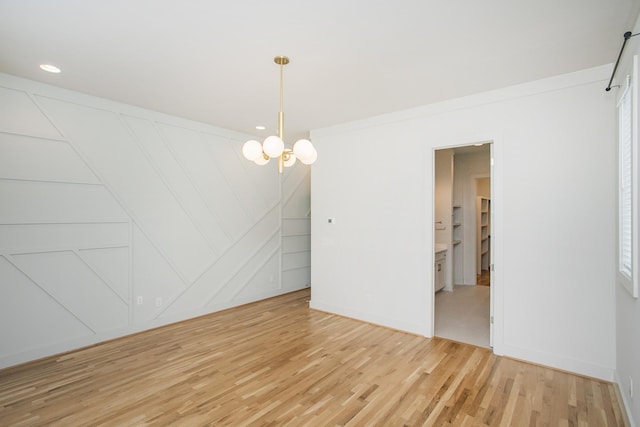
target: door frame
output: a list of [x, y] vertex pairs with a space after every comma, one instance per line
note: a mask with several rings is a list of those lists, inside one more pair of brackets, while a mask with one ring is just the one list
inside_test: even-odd
[[[490, 143], [490, 163], [491, 197], [490, 213], [491, 231], [490, 249], [491, 253], [490, 302], [490, 345], [495, 355], [503, 355], [504, 339], [504, 309], [503, 268], [501, 268], [503, 243], [502, 236], [502, 198], [503, 184], [501, 163], [502, 157], [502, 145], [500, 137], [489, 136], [453, 141], [445, 144], [432, 147], [430, 162], [432, 166], [431, 181], [431, 196], [428, 202], [431, 208], [431, 218], [435, 218], [435, 152], [439, 150], [457, 148], [482, 143]], [[428, 288], [431, 296], [430, 325], [431, 323], [430, 337], [435, 336], [435, 309], [434, 276], [432, 273]], [[429, 249], [435, 257], [435, 234], [433, 230], [433, 224], [427, 224], [430, 229]]]

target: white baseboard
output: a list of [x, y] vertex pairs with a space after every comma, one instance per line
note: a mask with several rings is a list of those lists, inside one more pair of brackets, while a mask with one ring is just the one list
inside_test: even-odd
[[528, 349], [524, 349], [506, 345], [502, 345], [503, 355], [509, 357], [565, 371], [585, 376], [610, 382], [614, 382], [614, 374], [615, 370], [613, 368], [594, 364], [580, 360], [568, 358], [555, 354], [551, 354]]
[[310, 308], [324, 312], [336, 314], [345, 317], [393, 329], [428, 337], [428, 334], [424, 325], [417, 324], [409, 322], [405, 322], [383, 317], [373, 314], [350, 309], [343, 307], [339, 307], [321, 302], [316, 299], [312, 299], [310, 302]]
[[292, 288], [280, 289], [231, 301], [231, 302], [210, 306], [196, 310], [159, 318], [138, 324], [97, 334], [42, 347], [0, 357], [0, 369], [6, 368], [57, 355], [97, 344], [103, 342], [182, 321], [214, 313], [223, 310], [307, 288], [302, 286]]
[[627, 395], [624, 391], [625, 387], [621, 379], [617, 370], [614, 373], [614, 384], [618, 387], [619, 395], [622, 399], [623, 410], [625, 411], [627, 418], [628, 423], [629, 421], [629, 427], [636, 427], [631, 410], [631, 405], [628, 399]]

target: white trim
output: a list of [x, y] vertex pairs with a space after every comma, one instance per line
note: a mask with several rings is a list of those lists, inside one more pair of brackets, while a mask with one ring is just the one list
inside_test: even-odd
[[640, 112], [638, 108], [639, 96], [638, 80], [639, 70], [639, 66], [638, 55], [635, 55], [633, 62], [633, 74], [634, 82], [632, 90], [632, 109], [633, 113], [632, 132], [632, 186], [632, 264], [633, 273], [632, 284], [632, 295], [637, 299], [639, 295], [640, 269], [640, 212], [639, 169], [640, 165], [639, 142], [639, 130], [638, 119]]
[[616, 107], [619, 108], [622, 101], [627, 94], [631, 88], [631, 76], [627, 75], [625, 81], [625, 88], [618, 100], [617, 103]]
[[[182, 128], [214, 135], [234, 141], [242, 142], [257, 136], [214, 126], [203, 122], [199, 122], [132, 105], [106, 99], [80, 92], [66, 89], [0, 72], [0, 87], [12, 90], [23, 91], [42, 98], [48, 98], [56, 100], [89, 107], [95, 109], [101, 109], [118, 113], [155, 122], [160, 122]], [[68, 140], [64, 138], [60, 140]]]
[[[638, 55], [633, 57], [633, 68], [631, 76], [627, 76], [625, 89], [617, 102], [618, 116], [618, 211], [618, 232], [617, 268], [617, 281], [635, 298], [639, 298], [640, 256], [639, 258], [640, 223], [639, 219], [640, 215], [638, 183], [638, 114]], [[631, 233], [630, 275], [622, 270], [622, 254], [621, 229], [622, 213], [620, 195], [620, 183], [622, 179], [622, 160], [623, 153], [621, 148], [622, 126], [620, 122], [621, 118], [620, 108], [627, 95], [631, 96], [630, 104], [631, 124], [631, 180], [631, 202], [630, 235]]]
[[179, 322], [209, 315], [221, 311], [304, 289], [304, 288], [274, 290], [251, 296], [244, 296], [236, 300], [211, 305], [177, 314], [172, 314], [133, 325], [107, 331], [102, 331], [91, 335], [56, 343], [42, 347], [11, 354], [0, 357], [0, 369], [6, 368], [41, 359], [80, 349], [89, 346], [147, 331]]
[[396, 319], [358, 310], [345, 309], [345, 307], [328, 304], [315, 298], [310, 301], [309, 306], [312, 309], [349, 318], [361, 322], [366, 322], [384, 327], [419, 335], [429, 338], [426, 333], [424, 325], [411, 322], [399, 321]]
[[547, 353], [529, 349], [525, 349], [509, 345], [506, 345], [504, 349], [504, 356], [513, 358], [557, 369], [611, 382], [614, 382], [615, 369], [612, 367], [597, 365], [574, 358], [563, 357], [556, 354]]
[[619, 395], [622, 399], [622, 405], [624, 410], [626, 414], [627, 420], [629, 423], [629, 427], [636, 427], [631, 409], [632, 406], [628, 400], [627, 395], [624, 391], [624, 385], [622, 382], [617, 369], [614, 373], [614, 384], [618, 389]]
[[410, 120], [418, 118], [422, 119], [433, 115], [510, 100], [592, 83], [598, 81], [606, 82], [612, 72], [613, 64], [609, 64], [522, 84], [507, 87], [472, 95], [430, 104], [418, 107], [380, 115], [347, 123], [312, 130], [313, 138], [322, 138], [333, 135], [352, 132], [362, 129]]
[[[439, 150], [471, 145], [481, 142], [491, 143], [490, 159], [492, 163], [490, 167], [492, 216], [491, 221], [491, 263], [499, 266], [502, 259], [503, 236], [502, 229], [502, 209], [501, 205], [503, 184], [502, 179], [502, 131], [495, 131], [488, 134], [480, 135], [473, 137], [457, 138], [453, 136], [451, 140], [430, 149], [433, 172], [431, 193], [435, 190], [435, 152]], [[493, 353], [497, 355], [504, 355], [504, 296], [502, 272], [498, 266], [491, 274], [491, 309], [494, 320], [492, 326], [492, 345]], [[430, 333], [429, 338], [435, 336], [435, 298], [431, 297], [431, 318], [426, 326]], [[435, 244], [435, 235], [431, 233], [431, 238], [427, 239], [428, 251], [433, 254], [433, 248]], [[433, 193], [431, 198], [425, 198], [427, 203], [431, 208], [432, 221], [427, 224], [433, 223]], [[430, 279], [429, 294], [434, 296], [433, 278]]]

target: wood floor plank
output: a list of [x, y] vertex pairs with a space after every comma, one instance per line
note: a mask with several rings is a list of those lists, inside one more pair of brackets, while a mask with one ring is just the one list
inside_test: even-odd
[[625, 422], [614, 385], [493, 355], [490, 350], [437, 338], [429, 339], [309, 309], [308, 289], [164, 327], [0, 371], [0, 426], [138, 426], [142, 425], [217, 426], [478, 426], [519, 425], [622, 426]]

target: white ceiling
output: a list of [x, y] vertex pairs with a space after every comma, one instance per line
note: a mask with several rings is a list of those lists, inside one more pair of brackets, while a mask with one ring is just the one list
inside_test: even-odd
[[[107, 98], [243, 132], [265, 136], [274, 131], [279, 105], [279, 70], [272, 57], [287, 54], [292, 62], [284, 69], [285, 140], [306, 134], [309, 130], [614, 62], [626, 31], [630, 31], [640, 8], [640, 0], [232, 0], [0, 0], [0, 71]], [[42, 63], [53, 63], [64, 70], [58, 75], [47, 74], [37, 67]], [[268, 131], [255, 131], [257, 124], [267, 125]]]

